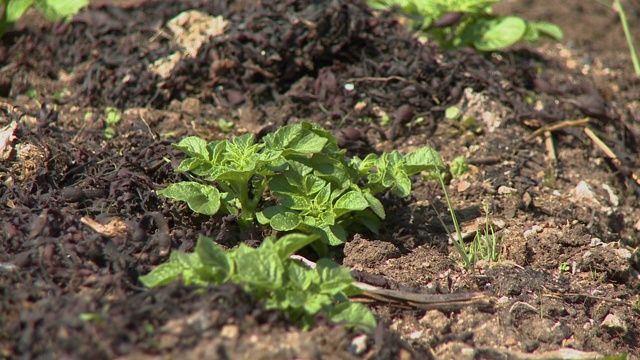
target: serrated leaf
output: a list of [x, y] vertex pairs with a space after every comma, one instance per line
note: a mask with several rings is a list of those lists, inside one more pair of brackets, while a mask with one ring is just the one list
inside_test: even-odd
[[327, 315], [332, 322], [339, 323], [344, 323], [344, 326], [348, 328], [355, 328], [363, 330], [370, 334], [377, 327], [377, 323], [375, 317], [369, 308], [362, 304], [349, 302], [344, 302], [335, 306]]
[[177, 264], [168, 262], [159, 265], [146, 275], [140, 276], [139, 279], [141, 283], [150, 288], [154, 287], [163, 286], [168, 284], [176, 280], [181, 273], [183, 269]]
[[169, 185], [166, 189], [158, 191], [158, 194], [172, 199], [186, 202], [192, 211], [206, 215], [214, 215], [220, 210], [220, 198], [226, 196], [226, 192], [221, 194], [215, 187], [194, 182], [181, 182]]

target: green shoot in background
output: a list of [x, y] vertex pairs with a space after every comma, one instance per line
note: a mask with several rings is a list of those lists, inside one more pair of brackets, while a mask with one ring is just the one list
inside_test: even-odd
[[501, 0], [368, 0], [368, 4], [373, 8], [386, 9], [396, 6], [403, 12], [414, 17], [410, 17], [410, 26], [411, 30], [421, 31], [437, 40], [443, 48], [448, 49], [471, 47], [486, 52], [501, 50], [510, 47], [523, 40], [536, 43], [540, 38], [549, 38], [560, 42], [563, 38], [563, 33], [559, 27], [551, 23], [527, 21], [515, 16], [504, 16], [492, 14], [491, 6], [497, 4]]

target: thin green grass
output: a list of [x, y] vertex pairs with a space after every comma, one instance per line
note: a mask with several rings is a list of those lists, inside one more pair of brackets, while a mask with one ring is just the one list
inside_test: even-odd
[[484, 231], [477, 231], [473, 241], [467, 246], [464, 241], [460, 225], [456, 215], [442, 175], [439, 171], [436, 171], [436, 176], [444, 192], [446, 201], [455, 229], [455, 235], [451, 233], [450, 229], [445, 223], [438, 210], [434, 208], [436, 214], [439, 220], [463, 262], [463, 266], [467, 269], [473, 269], [474, 264], [479, 260], [491, 262], [496, 262], [500, 260], [502, 248], [501, 241], [496, 234], [489, 217], [489, 209], [487, 203], [484, 204], [485, 212], [485, 226]]

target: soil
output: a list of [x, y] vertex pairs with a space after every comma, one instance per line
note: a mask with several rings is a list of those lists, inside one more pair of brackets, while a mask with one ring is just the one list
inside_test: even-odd
[[[219, 359], [508, 359], [589, 358], [626, 354], [632, 359], [640, 358], [639, 190], [640, 78], [635, 76], [617, 14], [597, 1], [503, 1], [495, 11], [560, 24], [567, 38], [561, 43], [523, 44], [496, 54], [441, 50], [436, 44], [418, 41], [393, 14], [369, 11], [361, 1], [122, 1], [102, 0], [77, 15], [70, 23], [47, 24], [31, 11], [0, 43], [0, 126], [0, 179], [0, 358], [31, 359], [67, 358], [88, 359], [206, 358]], [[171, 249], [192, 250], [199, 234], [215, 237], [226, 228], [225, 246], [257, 240], [216, 218], [193, 215], [188, 208], [158, 196], [154, 191], [185, 177], [173, 171], [183, 156], [170, 145], [188, 134], [217, 140], [248, 132], [260, 133], [302, 120], [316, 122], [332, 130], [350, 155], [395, 150], [405, 153], [424, 145], [434, 146], [448, 162], [462, 155], [472, 169], [448, 182], [447, 189], [459, 220], [484, 223], [486, 213], [498, 232], [501, 254], [498, 262], [480, 261], [466, 270], [437, 217], [450, 221], [443, 191], [436, 182], [415, 176], [412, 195], [404, 200], [382, 195], [388, 216], [380, 233], [353, 233], [338, 259], [361, 279], [377, 279], [377, 286], [429, 294], [481, 292], [493, 300], [491, 308], [465, 307], [456, 311], [370, 304], [381, 325], [371, 336], [320, 320], [318, 327], [303, 333], [278, 312], [269, 311], [234, 285], [206, 288], [203, 293], [178, 283], [146, 290], [137, 279], [167, 259]], [[208, 38], [193, 53], [180, 53], [168, 20], [191, 8], [229, 21], [222, 34]], [[624, 1], [632, 34], [640, 34], [640, 4]], [[469, 122], [447, 121], [443, 111], [456, 104]], [[156, 73], [153, 65], [171, 56], [180, 58], [168, 72]], [[122, 111], [121, 121], [110, 125], [107, 114]], [[589, 121], [557, 127], [550, 125], [582, 119]], [[606, 154], [596, 138], [608, 147], [617, 159]]]

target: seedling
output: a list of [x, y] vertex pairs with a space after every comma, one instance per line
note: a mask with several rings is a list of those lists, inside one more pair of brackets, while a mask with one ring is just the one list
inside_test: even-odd
[[496, 262], [500, 260], [501, 250], [501, 239], [499, 239], [489, 218], [489, 209], [488, 204], [484, 203], [485, 215], [485, 227], [482, 231], [478, 230], [469, 248], [469, 252], [471, 260], [474, 264], [477, 260], [482, 260], [490, 262]]
[[32, 89], [27, 90], [27, 94], [30, 98], [35, 100], [36, 99], [38, 98], [38, 92], [37, 90], [32, 88]]
[[309, 269], [296, 260], [289, 259], [291, 255], [317, 239], [318, 235], [288, 234], [278, 240], [272, 237], [265, 238], [260, 247], [255, 249], [242, 244], [234, 249], [226, 251], [209, 238], [202, 236], [198, 239], [194, 253], [188, 254], [178, 251], [173, 251], [168, 262], [160, 265], [147, 275], [140, 277], [140, 282], [149, 287], [153, 287], [165, 285], [181, 278], [186, 285], [207, 286], [211, 284], [219, 285], [230, 281], [243, 286], [245, 290], [258, 299], [266, 299], [266, 309], [279, 309], [304, 329], [314, 326], [316, 313], [323, 312], [331, 321], [343, 323], [347, 328], [359, 328], [371, 333], [376, 327], [375, 317], [365, 305], [348, 302], [348, 296], [360, 294], [361, 290], [352, 285], [354, 281], [349, 270], [328, 259], [319, 260], [315, 269]]
[[469, 166], [464, 158], [465, 157], [457, 157], [451, 162], [450, 171], [453, 178], [457, 178], [468, 172], [470, 170], [470, 166]]
[[112, 139], [115, 134], [115, 125], [121, 121], [121, 117], [120, 113], [118, 109], [114, 107], [106, 107], [105, 131], [104, 129], [106, 139]]
[[348, 159], [332, 134], [316, 124], [303, 122], [295, 125], [288, 125], [264, 137], [263, 142], [255, 143], [253, 134], [247, 134], [228, 140], [208, 142], [198, 137], [187, 137], [174, 147], [190, 156], [179, 165], [178, 172], [188, 172], [197, 176], [197, 180], [172, 184], [157, 193], [169, 198], [186, 202], [191, 210], [205, 215], [228, 214], [237, 215], [240, 225], [247, 226], [256, 222], [282, 232], [295, 231], [319, 235], [323, 244], [342, 245], [347, 239], [347, 229], [354, 225], [362, 225], [374, 232], [378, 231], [381, 219], [386, 218], [383, 206], [375, 195], [387, 189], [397, 196], [406, 198], [411, 192], [410, 176], [419, 172], [444, 169], [444, 164], [435, 150], [425, 147], [404, 156], [395, 151], [381, 155], [369, 154], [363, 159], [356, 157]]
[[225, 133], [229, 133], [232, 129], [234, 126], [234, 122], [232, 121], [226, 120], [222, 118], [221, 118], [217, 120], [217, 125], [221, 132]]
[[473, 241], [467, 247], [462, 236], [462, 232], [445, 184], [442, 172], [438, 171], [433, 171], [429, 176], [435, 178], [439, 181], [445, 195], [446, 202], [449, 209], [456, 233], [452, 234], [448, 227], [435, 207], [434, 209], [438, 218], [459, 255], [462, 259], [464, 267], [468, 269], [472, 267], [475, 262], [479, 260], [483, 260], [493, 262], [499, 261], [501, 253], [501, 241], [497, 236], [489, 217], [489, 212], [488, 205], [485, 203], [485, 227], [484, 231], [477, 230]]
[[568, 262], [564, 262], [560, 264], [559, 269], [560, 272], [569, 272], [571, 269], [571, 267], [569, 263]]
[[536, 42], [541, 38], [548, 38], [558, 41], [562, 40], [563, 34], [560, 28], [553, 24], [546, 22], [538, 22], [526, 21], [516, 16], [499, 16], [491, 13], [491, 6], [497, 4], [501, 0], [368, 0], [368, 4], [375, 8], [388, 8], [396, 6], [403, 12], [410, 16], [410, 29], [422, 31], [436, 39], [442, 47], [449, 49], [456, 48], [472, 47], [480, 51], [495, 51], [510, 47], [522, 40]]

